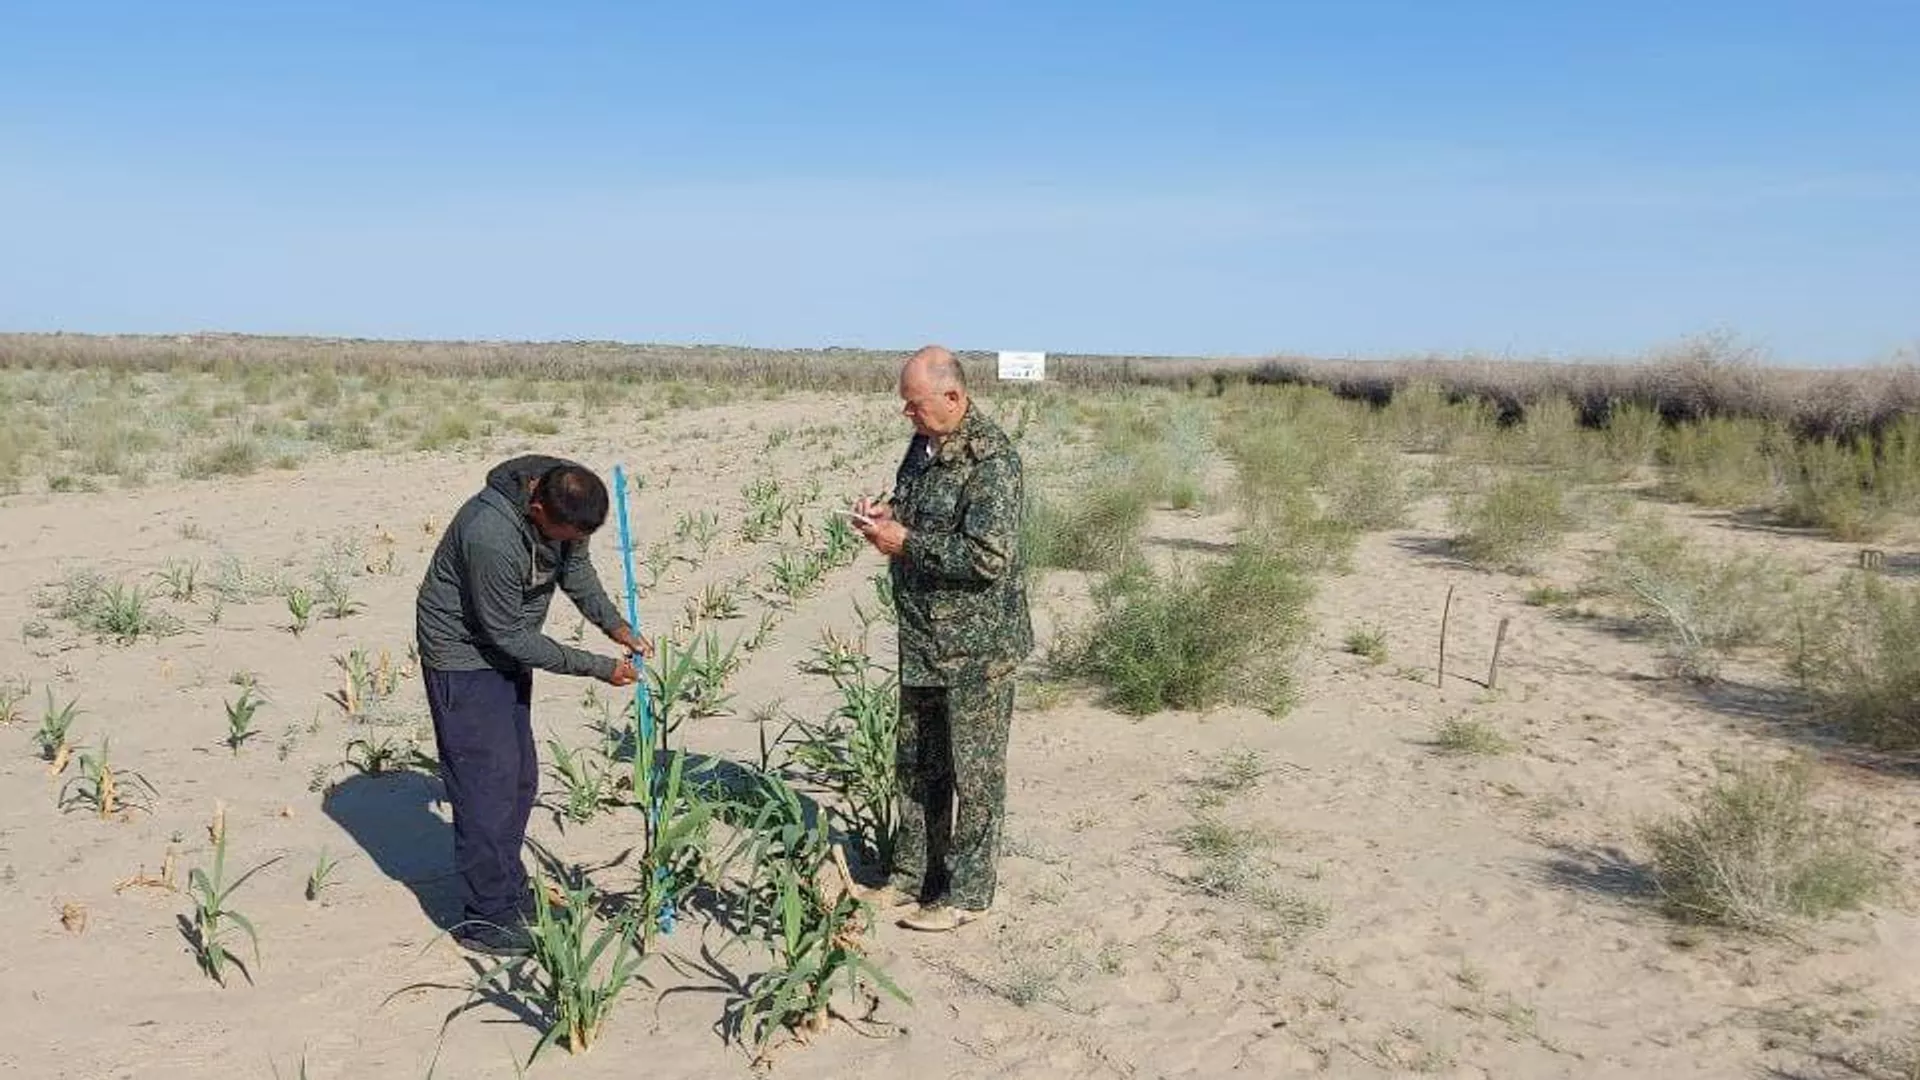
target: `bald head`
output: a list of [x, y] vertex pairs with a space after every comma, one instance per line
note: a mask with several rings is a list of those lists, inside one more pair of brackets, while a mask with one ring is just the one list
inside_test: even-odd
[[938, 345], [929, 345], [913, 353], [903, 365], [902, 375], [903, 381], [911, 374], [917, 378], [925, 380], [931, 389], [941, 390], [952, 387], [965, 391], [965, 377], [964, 368], [950, 350]]
[[966, 413], [967, 399], [964, 371], [956, 357], [946, 348], [931, 344], [913, 353], [901, 366], [898, 391], [904, 404], [903, 411], [920, 434], [939, 438], [958, 429]]

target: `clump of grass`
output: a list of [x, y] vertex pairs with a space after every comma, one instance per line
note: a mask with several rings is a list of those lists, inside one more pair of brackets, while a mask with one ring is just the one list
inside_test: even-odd
[[182, 628], [179, 619], [155, 607], [150, 594], [142, 588], [108, 581], [96, 574], [82, 571], [69, 575], [64, 582], [64, 594], [58, 609], [59, 615], [100, 636], [124, 644], [133, 643], [143, 636], [160, 637], [178, 633]]
[[196, 451], [188, 456], [180, 466], [180, 476], [190, 479], [201, 479], [219, 476], [247, 475], [258, 470], [265, 456], [258, 441], [248, 435], [234, 434], [211, 446]]
[[1290, 559], [1262, 548], [1242, 547], [1226, 560], [1193, 571], [1162, 576], [1139, 562], [1108, 579], [1096, 592], [1097, 615], [1085, 631], [1064, 644], [1057, 658], [1066, 671], [1088, 675], [1104, 686], [1114, 706], [1136, 716], [1170, 708], [1205, 708], [1230, 700], [1278, 713], [1289, 705], [1291, 688], [1290, 662], [1305, 628], [1304, 608], [1312, 588], [1301, 568]]
[[24, 717], [19, 705], [29, 694], [30, 686], [25, 679], [10, 679], [0, 683], [0, 726], [10, 725], [22, 721]]
[[1450, 510], [1455, 531], [1454, 544], [1463, 557], [1476, 564], [1511, 571], [1528, 571], [1538, 557], [1555, 548], [1577, 524], [1577, 516], [1568, 502], [1563, 484], [1551, 476], [1517, 473], [1497, 478], [1482, 494], [1457, 496]]
[[285, 600], [292, 621], [289, 628], [296, 637], [300, 636], [310, 625], [315, 603], [314, 595], [303, 586], [292, 586], [286, 591]]
[[1758, 931], [1777, 931], [1795, 919], [1815, 919], [1858, 907], [1875, 897], [1891, 880], [1889, 865], [1858, 818], [1821, 810], [1811, 802], [1812, 772], [1805, 760], [1793, 759], [1766, 767], [1740, 766], [1693, 800], [1689, 811], [1646, 827], [1644, 836], [1653, 853], [1652, 872], [1666, 909], [1681, 919]]
[[1175, 838], [1182, 851], [1197, 861], [1196, 871], [1187, 879], [1189, 884], [1210, 895], [1231, 897], [1243, 894], [1262, 877], [1254, 855], [1268, 840], [1258, 830], [1230, 825], [1210, 816], [1202, 815], [1177, 831]]
[[1249, 748], [1224, 754], [1208, 762], [1206, 770], [1193, 783], [1196, 805], [1203, 809], [1211, 809], [1225, 804], [1231, 797], [1252, 790], [1268, 770], [1258, 753]]
[[1807, 597], [1796, 610], [1786, 669], [1813, 698], [1824, 716], [1844, 726], [1855, 737], [1887, 749], [1920, 746], [1920, 589], [1859, 571], [1841, 580], [1826, 594]]
[[1374, 665], [1384, 663], [1388, 655], [1386, 634], [1383, 628], [1376, 627], [1356, 627], [1348, 632], [1343, 645], [1347, 652], [1364, 658]]
[[1512, 749], [1512, 742], [1486, 721], [1474, 717], [1463, 716], [1446, 719], [1435, 727], [1434, 747], [1446, 753], [1459, 755], [1492, 756], [1503, 754]]

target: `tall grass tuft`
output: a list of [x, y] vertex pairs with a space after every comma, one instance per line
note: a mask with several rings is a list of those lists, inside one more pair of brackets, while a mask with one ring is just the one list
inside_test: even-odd
[[1694, 799], [1688, 812], [1648, 826], [1643, 833], [1653, 853], [1652, 872], [1666, 909], [1678, 918], [1750, 930], [1775, 932], [1796, 919], [1823, 917], [1860, 906], [1878, 894], [1891, 880], [1890, 867], [1857, 817], [1820, 810], [1811, 802], [1812, 774], [1805, 761], [1794, 759], [1768, 767], [1740, 766]]

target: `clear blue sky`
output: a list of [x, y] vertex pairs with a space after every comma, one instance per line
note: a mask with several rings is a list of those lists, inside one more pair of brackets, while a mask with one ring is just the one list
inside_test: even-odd
[[1195, 353], [1618, 355], [1723, 328], [1791, 363], [1872, 363], [1920, 341], [1920, 9], [1912, 0], [1550, 3], [1458, 2], [777, 4], [773, 3], [14, 2], [0, 7], [0, 330], [167, 332], [199, 329], [405, 337], [592, 339], [905, 347], [934, 339], [963, 347]]

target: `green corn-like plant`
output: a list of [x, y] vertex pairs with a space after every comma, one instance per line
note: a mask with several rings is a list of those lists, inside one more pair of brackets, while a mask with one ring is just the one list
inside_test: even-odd
[[79, 712], [76, 699], [56, 708], [51, 686], [46, 691], [47, 707], [43, 715], [41, 725], [33, 736], [44, 760], [55, 761], [69, 745], [68, 739], [72, 724]]
[[109, 740], [103, 739], [99, 752], [82, 751], [79, 756], [79, 774], [63, 785], [58, 802], [63, 811], [81, 807], [90, 809], [102, 820], [126, 810], [135, 809], [151, 811], [147, 799], [158, 795], [149, 782], [137, 772], [115, 769], [109, 762]]
[[253, 717], [263, 699], [256, 697], [252, 686], [246, 686], [237, 699], [223, 703], [229, 727], [226, 742], [233, 754], [237, 756], [241, 747], [247, 739], [257, 736], [259, 732], [252, 728]]
[[251, 921], [230, 906], [233, 894], [256, 873], [280, 860], [281, 856], [276, 856], [254, 867], [229, 884], [225, 878], [227, 834], [222, 813], [216, 817], [214, 828], [214, 856], [211, 872], [197, 867], [189, 872], [188, 893], [196, 905], [190, 915], [181, 917], [182, 930], [203, 972], [224, 988], [226, 984], [226, 968], [230, 964], [238, 968], [251, 985], [253, 978], [246, 965], [230, 952], [224, 941], [235, 926], [244, 933], [253, 947], [255, 963], [259, 962], [258, 935]]
[[[864, 955], [860, 938], [866, 915], [864, 904], [848, 893], [829, 901], [817, 886], [821, 862], [805, 863], [777, 857], [759, 867], [774, 904], [771, 939], [774, 953], [773, 965], [750, 982], [743, 997], [729, 1005], [730, 1019], [739, 1033], [752, 1041], [758, 1063], [764, 1063], [776, 1033], [787, 1029], [803, 1036], [825, 1029], [836, 992], [843, 987], [851, 997], [861, 993], [863, 976], [904, 1003], [912, 999]], [[821, 852], [829, 843], [824, 822], [816, 822], [804, 851]]]
[[589, 821], [604, 807], [615, 804], [613, 778], [589, 756], [594, 752], [589, 748], [570, 748], [558, 740], [550, 738], [547, 742], [550, 762], [549, 771], [560, 783], [565, 796], [564, 813], [568, 819], [580, 824]]
[[293, 621], [290, 628], [296, 636], [300, 636], [309, 625], [314, 606], [314, 597], [305, 587], [295, 586], [288, 589], [285, 598], [289, 613]]
[[898, 716], [897, 695], [890, 672], [879, 682], [871, 681], [865, 665], [855, 673], [834, 677], [842, 693], [842, 704], [822, 723], [795, 719], [781, 739], [790, 744], [789, 758], [813, 782], [838, 795], [838, 811], [849, 834], [862, 846], [864, 855], [884, 866], [890, 861], [896, 837], [898, 789], [894, 761]]

